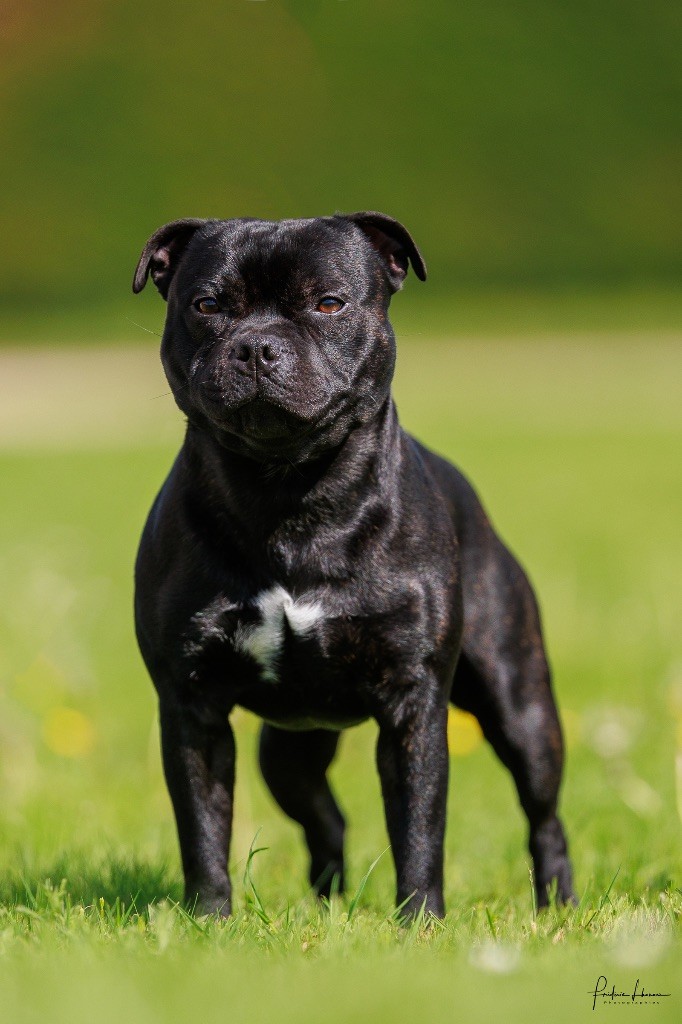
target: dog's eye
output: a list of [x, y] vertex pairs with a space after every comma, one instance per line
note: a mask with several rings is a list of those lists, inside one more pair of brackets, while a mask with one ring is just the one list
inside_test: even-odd
[[209, 315], [220, 312], [220, 307], [216, 299], [212, 297], [203, 297], [195, 301], [194, 304], [195, 309], [204, 314]]
[[344, 302], [337, 298], [331, 296], [327, 296], [320, 300], [317, 306], [317, 311], [328, 314], [332, 314], [341, 310], [345, 304]]

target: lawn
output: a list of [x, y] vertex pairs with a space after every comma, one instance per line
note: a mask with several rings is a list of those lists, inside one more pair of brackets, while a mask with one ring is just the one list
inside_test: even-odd
[[214, 1020], [303, 1022], [392, 1019], [486, 1020], [502, 1012], [513, 1022], [535, 1014], [566, 1022], [593, 1013], [591, 992], [602, 975], [619, 991], [668, 992], [640, 1011], [657, 1019], [680, 1019], [681, 964], [682, 662], [679, 639], [682, 610], [682, 345], [674, 333], [625, 333], [522, 338], [437, 340], [415, 334], [402, 344], [396, 390], [401, 419], [418, 437], [455, 460], [475, 483], [499, 530], [527, 568], [538, 589], [568, 749], [562, 810], [571, 844], [580, 906], [533, 913], [523, 822], [509, 780], [466, 717], [453, 717], [445, 923], [402, 928], [392, 915], [393, 875], [373, 762], [373, 724], [346, 733], [332, 778], [349, 821], [349, 896], [319, 908], [305, 890], [305, 857], [297, 830], [275, 808], [255, 770], [256, 719], [235, 713], [239, 757], [232, 867], [237, 907], [232, 921], [194, 920], [179, 907], [181, 881], [171, 812], [160, 769], [153, 692], [136, 650], [132, 626], [132, 562], [144, 516], [179, 443], [182, 426], [151, 348], [0, 351], [0, 863], [0, 985], [4, 1019], [14, 1021]]

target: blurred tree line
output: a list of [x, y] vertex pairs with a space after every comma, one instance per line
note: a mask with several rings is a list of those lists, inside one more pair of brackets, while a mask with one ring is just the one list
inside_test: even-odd
[[157, 225], [180, 216], [308, 216], [340, 210], [379, 208], [405, 221], [428, 256], [433, 296], [457, 288], [670, 284], [681, 271], [682, 204], [680, 187], [682, 7], [667, 0], [472, 0], [416, 2], [401, 0], [236, 0], [222, 4], [120, 0], [28, 0], [4, 6], [0, 36], [0, 312], [95, 308], [127, 297], [133, 267], [144, 240]]

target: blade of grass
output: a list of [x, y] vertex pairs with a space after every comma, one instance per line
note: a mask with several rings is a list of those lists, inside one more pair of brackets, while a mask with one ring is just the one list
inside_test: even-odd
[[611, 890], [620, 872], [622, 865], [619, 865], [604, 894], [601, 896], [597, 907], [583, 927], [586, 930], [594, 919], [600, 914], [606, 902], [608, 901]]
[[389, 846], [379, 854], [379, 855], [371, 864], [362, 879], [356, 891], [349, 904], [347, 916], [347, 921], [350, 921], [357, 907], [366, 885], [369, 878], [379, 861], [390, 848]]

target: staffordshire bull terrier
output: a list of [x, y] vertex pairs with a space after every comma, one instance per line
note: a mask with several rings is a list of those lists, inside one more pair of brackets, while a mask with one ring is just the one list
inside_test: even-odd
[[133, 281], [137, 293], [150, 277], [169, 306], [160, 354], [175, 400], [187, 419], [186, 438], [145, 526], [136, 566], [136, 624], [140, 649], [159, 696], [163, 766], [175, 813], [188, 902], [202, 912], [231, 913], [228, 867], [236, 748], [228, 715], [238, 705], [261, 717], [260, 768], [277, 803], [302, 827], [310, 854], [310, 883], [323, 895], [344, 887], [344, 819], [326, 777], [342, 730], [373, 717], [379, 726], [376, 755], [402, 913], [443, 915], [443, 852], [448, 774], [447, 719], [450, 702], [476, 716], [485, 736], [513, 777], [527, 821], [538, 905], [547, 905], [550, 886], [562, 901], [573, 900], [570, 861], [556, 806], [563, 762], [562, 741], [534, 594], [522, 569], [497, 536], [473, 489], [459, 471], [401, 429], [391, 393], [396, 348], [387, 308], [411, 266], [419, 279], [427, 277], [424, 262], [406, 227], [382, 213], [366, 212], [298, 220], [178, 220], [157, 230], [144, 247]]

